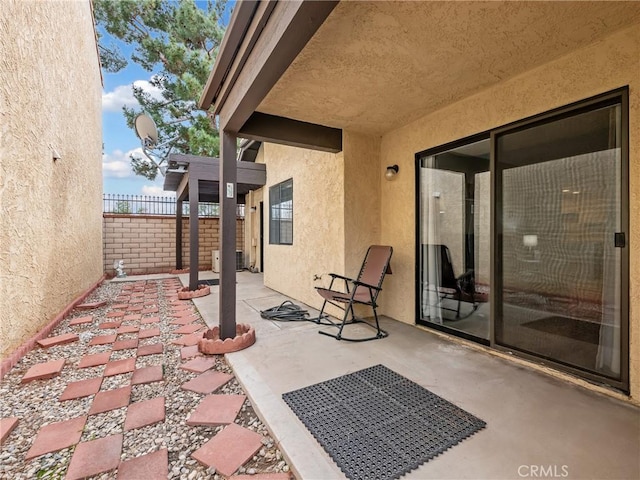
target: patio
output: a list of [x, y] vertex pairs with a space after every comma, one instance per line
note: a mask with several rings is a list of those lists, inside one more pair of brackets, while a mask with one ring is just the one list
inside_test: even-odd
[[[517, 478], [543, 476], [574, 478], [639, 478], [640, 418], [638, 408], [520, 365], [406, 324], [383, 318], [383, 327], [391, 333], [386, 339], [358, 344], [337, 341], [317, 333], [321, 327], [309, 322], [288, 323], [267, 321], [260, 317], [259, 311], [278, 305], [288, 298], [262, 285], [262, 274], [238, 273], [237, 298], [237, 323], [250, 323], [256, 328], [257, 344], [245, 350], [227, 355], [227, 359], [262, 419], [266, 423], [298, 478], [311, 479], [345, 478], [341, 472], [281, 398], [284, 393], [374, 365], [382, 364], [486, 421], [488, 427], [402, 478]], [[204, 320], [212, 326], [218, 310], [218, 287], [213, 286], [211, 295], [194, 300]], [[201, 278], [214, 275], [201, 272]], [[541, 476], [541, 467], [548, 473]]]

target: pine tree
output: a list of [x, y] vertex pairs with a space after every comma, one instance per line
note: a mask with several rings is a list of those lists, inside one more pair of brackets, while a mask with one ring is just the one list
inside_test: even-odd
[[[226, 0], [211, 0], [197, 3], [193, 0], [94, 0], [94, 13], [99, 33], [99, 48], [102, 65], [107, 72], [114, 73], [124, 68], [131, 60], [150, 72], [156, 72], [151, 78], [150, 83], [161, 90], [163, 99], [158, 100], [140, 88], [133, 86], [133, 93], [141, 108], [122, 108], [128, 126], [133, 129], [135, 117], [144, 112], [154, 120], [158, 128], [160, 144], [176, 136], [176, 141], [172, 143], [174, 152], [208, 156], [219, 156], [219, 138], [218, 133], [205, 113], [198, 110], [196, 105], [213, 66], [224, 32], [220, 21], [226, 5]], [[133, 172], [152, 180], [156, 179], [160, 165], [145, 158], [138, 158], [131, 156]], [[107, 43], [110, 36], [134, 47], [132, 57], [127, 60], [113, 43]]]

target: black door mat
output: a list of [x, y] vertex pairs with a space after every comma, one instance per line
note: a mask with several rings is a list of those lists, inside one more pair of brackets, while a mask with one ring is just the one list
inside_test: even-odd
[[395, 479], [423, 464], [486, 426], [485, 422], [382, 365], [378, 365], [288, 393], [283, 394], [284, 400], [348, 478], [352, 480], [369, 479]]
[[199, 285], [203, 284], [211, 286], [219, 285], [219, 279], [211, 279], [207, 280], [199, 279], [198, 282]]

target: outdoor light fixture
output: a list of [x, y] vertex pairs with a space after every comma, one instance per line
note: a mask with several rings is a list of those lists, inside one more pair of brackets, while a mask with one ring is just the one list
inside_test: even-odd
[[254, 213], [256, 212], [257, 208], [255, 206], [251, 206], [250, 209], [251, 212]]
[[387, 166], [385, 176], [388, 181], [393, 180], [397, 174], [399, 170], [398, 164], [394, 164], [396, 165]]
[[53, 147], [51, 147], [52, 153], [52, 157], [54, 162], [61, 159], [62, 157], [58, 150]]

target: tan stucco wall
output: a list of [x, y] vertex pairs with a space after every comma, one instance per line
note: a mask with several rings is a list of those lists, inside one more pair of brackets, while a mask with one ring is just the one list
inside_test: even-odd
[[[267, 164], [267, 182], [261, 191], [264, 207], [265, 244], [264, 249], [264, 285], [317, 308], [321, 306], [321, 299], [314, 289], [321, 282], [314, 282], [314, 276], [330, 272], [344, 273], [345, 268], [344, 243], [345, 233], [344, 168], [343, 153], [333, 154], [271, 144], [263, 144], [262, 153], [256, 160]], [[293, 245], [269, 245], [269, 187], [293, 177]], [[253, 206], [258, 207], [255, 217], [259, 214], [259, 193]], [[257, 238], [257, 220], [251, 235]]]
[[387, 279], [381, 303], [383, 313], [412, 325], [415, 321], [415, 276], [415, 153], [494, 128], [573, 102], [626, 85], [630, 87], [630, 236], [630, 281], [631, 393], [637, 399], [640, 395], [640, 295], [640, 256], [637, 252], [640, 244], [640, 209], [632, 207], [640, 203], [640, 72], [640, 25], [636, 25], [572, 53], [428, 115], [410, 124], [384, 135], [381, 144], [381, 166], [396, 163], [400, 165], [400, 173], [394, 182], [381, 181], [381, 241], [394, 246], [394, 274]]
[[[76, 297], [101, 278], [102, 272], [101, 80], [90, 5], [90, 1], [52, 2], [4, 0], [0, 9], [0, 112], [1, 119], [0, 166], [0, 355], [4, 357], [55, 317]], [[52, 147], [63, 157], [53, 162]]]

